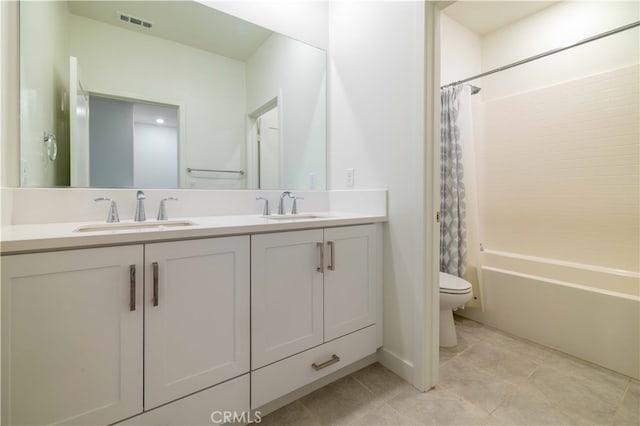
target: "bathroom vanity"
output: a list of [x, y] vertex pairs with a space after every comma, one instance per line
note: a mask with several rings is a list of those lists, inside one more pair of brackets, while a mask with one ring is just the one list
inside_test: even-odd
[[157, 226], [88, 230], [85, 222], [3, 227], [2, 260], [2, 424], [212, 424], [212, 413], [223, 412], [248, 413], [369, 355], [380, 346], [381, 250], [381, 225], [386, 215], [322, 215], [312, 218], [276, 220], [254, 215], [195, 217], [182, 226]]

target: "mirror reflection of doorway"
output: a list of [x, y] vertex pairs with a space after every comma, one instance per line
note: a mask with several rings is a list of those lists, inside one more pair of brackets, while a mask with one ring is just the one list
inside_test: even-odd
[[178, 188], [178, 108], [174, 107], [112, 98], [91, 94], [89, 100], [91, 114], [89, 118], [90, 183], [91, 187], [132, 187], [155, 188]]
[[277, 105], [260, 115], [256, 120], [256, 138], [258, 146], [258, 188], [263, 189], [272, 189], [280, 187], [279, 175], [280, 165], [280, 139], [278, 121], [279, 123], [279, 113]]

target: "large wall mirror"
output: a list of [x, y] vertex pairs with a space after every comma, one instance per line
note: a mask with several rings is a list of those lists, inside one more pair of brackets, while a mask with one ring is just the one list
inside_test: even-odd
[[223, 13], [205, 5], [190, 1], [24, 1], [20, 2], [21, 85], [21, 185], [28, 187], [84, 187], [324, 189], [326, 178], [326, 53], [322, 50]]

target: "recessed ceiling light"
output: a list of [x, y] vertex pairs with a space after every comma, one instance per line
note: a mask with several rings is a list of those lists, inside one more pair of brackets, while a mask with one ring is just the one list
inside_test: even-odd
[[155, 120], [157, 124], [164, 124], [165, 120], [162, 118], [158, 118]]

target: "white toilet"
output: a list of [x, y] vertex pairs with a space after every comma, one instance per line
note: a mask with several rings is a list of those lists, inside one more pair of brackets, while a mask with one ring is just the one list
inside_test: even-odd
[[461, 307], [473, 297], [472, 290], [472, 285], [467, 281], [459, 277], [446, 273], [440, 272], [439, 276], [440, 292], [440, 346], [445, 347], [452, 347], [457, 345], [457, 339], [453, 315], [453, 311]]

